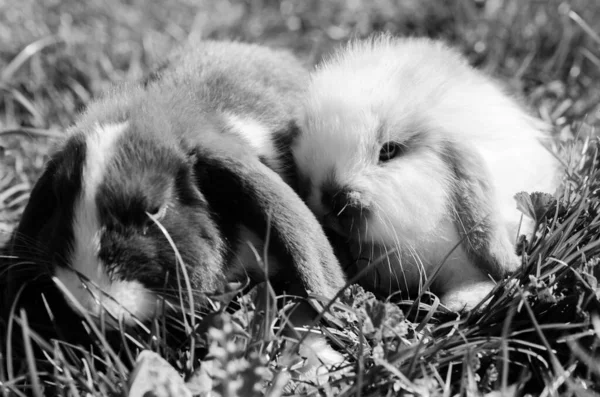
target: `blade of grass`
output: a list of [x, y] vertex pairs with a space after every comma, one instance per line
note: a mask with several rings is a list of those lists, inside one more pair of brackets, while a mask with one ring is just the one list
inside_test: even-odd
[[14, 79], [14, 75], [23, 64], [31, 57], [45, 48], [60, 42], [63, 40], [58, 37], [53, 35], [51, 36], [44, 37], [28, 45], [5, 67], [0, 75], [0, 80], [2, 83], [9, 84]]
[[6, 362], [8, 377], [9, 379], [13, 379], [15, 376], [14, 372], [12, 342], [13, 340], [13, 328], [15, 321], [15, 314], [17, 305], [21, 295], [25, 288], [25, 285], [22, 285], [17, 292], [12, 303], [9, 313], [8, 320], [6, 342], [6, 348], [7, 362]]
[[[71, 396], [81, 396], [75, 384], [75, 381], [71, 373], [70, 365], [63, 365], [61, 368], [64, 372], [67, 379], [67, 385]], [[55, 345], [55, 356], [59, 359], [64, 363], [65, 359], [59, 346], [56, 342]], [[91, 386], [87, 384], [89, 392], [93, 392], [93, 388], [89, 387]], [[85, 360], [84, 363], [85, 365]]]
[[30, 381], [32, 390], [35, 397], [42, 397], [44, 396], [40, 382], [39, 376], [38, 374], [32, 347], [31, 342], [29, 330], [29, 326], [26, 313], [24, 309], [20, 309], [20, 315], [22, 323], [21, 326], [22, 334], [25, 352]]
[[130, 349], [126, 340], [126, 338], [129, 338], [135, 342], [143, 350], [143, 346], [128, 334], [126, 333], [124, 328], [125, 326], [123, 320], [123, 316], [120, 316], [118, 320], [119, 320], [119, 330], [118, 330], [122, 343], [124, 349], [127, 357], [130, 363], [134, 364], [135, 360], [134, 356]]
[[506, 395], [508, 389], [508, 385], [509, 363], [510, 363], [508, 351], [509, 351], [508, 344], [508, 336], [512, 322], [517, 310], [517, 302], [515, 301], [510, 307], [507, 314], [506, 318], [503, 324], [501, 340], [502, 364], [501, 385], [501, 389], [502, 395]]
[[1, 193], [0, 194], [0, 203], [4, 203], [9, 197], [17, 193], [29, 191], [31, 187], [29, 183], [21, 183], [12, 186]]
[[[8, 381], [6, 377], [4, 362], [5, 360], [5, 356], [0, 350], [0, 385], [5, 385]], [[0, 387], [1, 392], [2, 390], [2, 395], [3, 397], [7, 397], [8, 395], [8, 389], [5, 387]]]
[[587, 367], [591, 371], [600, 377], [600, 362], [595, 358], [590, 355], [582, 348], [580, 344], [576, 342], [571, 340], [567, 340], [568, 345], [575, 357], [582, 361]]
[[585, 33], [596, 42], [597, 45], [600, 45], [600, 36], [595, 31], [579, 14], [572, 10], [570, 10], [568, 15], [574, 22], [578, 24]]
[[554, 353], [552, 348], [542, 330], [536, 318], [535, 314], [530, 305], [525, 294], [520, 287], [519, 292], [522, 297], [521, 301], [527, 312], [535, 329], [538, 336], [545, 347], [550, 359], [551, 364], [556, 374], [560, 376], [565, 376], [565, 371], [560, 362]]
[[35, 104], [19, 91], [15, 89], [11, 89], [10, 92], [15, 101], [16, 101], [22, 106], [34, 117], [36, 125], [44, 125], [44, 118], [38, 110]]
[[118, 371], [122, 377], [122, 379], [127, 379], [127, 369], [113, 350], [108, 344], [108, 343], [90, 316], [87, 311], [62, 282], [55, 275], [52, 280], [66, 297], [66, 298], [70, 300], [73, 307], [75, 307], [79, 314], [85, 318], [86, 324], [96, 336], [105, 349], [104, 352], [113, 359]]
[[384, 359], [376, 358], [378, 357], [373, 357], [374, 364], [381, 366], [387, 370], [391, 374], [396, 377], [401, 384], [404, 389], [405, 390], [413, 393], [417, 393], [417, 389], [413, 383], [401, 372], [393, 365], [388, 362]]
[[20, 127], [13, 129], [8, 129], [0, 130], [0, 136], [13, 135], [23, 135], [29, 138], [33, 138], [37, 136], [42, 137], [52, 138], [59, 139], [64, 137], [66, 135], [58, 131], [50, 129], [39, 128], [27, 127]]
[[[188, 294], [190, 315], [189, 334], [193, 336], [196, 331], [195, 315], [194, 311], [195, 307], [193, 292], [189, 276], [187, 272], [186, 265], [169, 233], [158, 220], [158, 218], [147, 212], [146, 213], [159, 228], [173, 249], [177, 260], [181, 268]], [[188, 362], [188, 371], [192, 372], [194, 367], [195, 355], [195, 342], [196, 338], [192, 337], [190, 340], [190, 354]], [[184, 315], [184, 322], [188, 327], [187, 320]], [[185, 306], [182, 301], [182, 307], [186, 307]], [[179, 281], [177, 285], [180, 285]]]

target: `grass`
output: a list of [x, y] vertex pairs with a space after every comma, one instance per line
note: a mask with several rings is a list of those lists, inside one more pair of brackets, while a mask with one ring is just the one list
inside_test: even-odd
[[[176, 1], [108, 0], [74, 1], [0, 1], [0, 245], [17, 222], [50, 147], [89, 100], [115, 82], [144, 77], [176, 43], [180, 43], [190, 34], [216, 38], [238, 38], [291, 48], [311, 65], [341, 41], [381, 30], [402, 34], [421, 34], [445, 38], [464, 50], [474, 64], [506, 80], [536, 114], [554, 125], [562, 157], [570, 165], [558, 203], [542, 195], [520, 196], [521, 207], [534, 210], [540, 233], [533, 241], [523, 241], [524, 267], [497, 286], [486, 310], [457, 315], [440, 310], [435, 299], [428, 302], [383, 302], [355, 287], [349, 289], [327, 317], [329, 341], [348, 357], [347, 370], [334, 376], [330, 384], [318, 389], [299, 381], [276, 356], [283, 344], [283, 337], [270, 334], [249, 297], [233, 292], [212, 297], [209, 313], [195, 313], [199, 332], [179, 345], [170, 342], [164, 317], [147, 326], [120, 332], [113, 342], [104, 329], [86, 325], [91, 337], [87, 345], [72, 345], [66, 340], [44, 340], [27, 325], [36, 320], [16, 312], [9, 327], [0, 325], [0, 392], [4, 395], [52, 394], [65, 395], [122, 395], [137, 351], [147, 348], [160, 352], [180, 373], [189, 376], [199, 365], [198, 356], [215, 368], [212, 389], [216, 396], [289, 395], [298, 392], [335, 396], [435, 395], [444, 396], [510, 391], [510, 385], [519, 384], [518, 393], [546, 396], [596, 396], [600, 394], [600, 308], [598, 283], [600, 254], [600, 185], [598, 145], [594, 130], [600, 124], [600, 4], [587, 0], [469, 0], [446, 1], [424, 0], [333, 0], [325, 2], [316, 0]], [[21, 355], [8, 341], [6, 333], [21, 334], [26, 342]], [[172, 327], [184, 329], [190, 318], [183, 314], [169, 320]]]

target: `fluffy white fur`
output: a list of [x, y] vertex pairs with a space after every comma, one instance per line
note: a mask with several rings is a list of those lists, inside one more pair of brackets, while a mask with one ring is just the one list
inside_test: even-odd
[[248, 117], [241, 117], [230, 112], [226, 117], [233, 130], [249, 143], [256, 151], [259, 156], [264, 156], [273, 157], [276, 150], [272, 141], [272, 133], [267, 127], [258, 121]]
[[[69, 262], [71, 268], [56, 267], [56, 274], [58, 278], [85, 309], [97, 317], [103, 309], [118, 319], [122, 317], [126, 323], [131, 324], [134, 316], [143, 319], [148, 318], [154, 311], [155, 297], [138, 282], [130, 281], [111, 282], [103, 262], [98, 258], [102, 230], [96, 203], [98, 188], [101, 183], [115, 145], [126, 129], [127, 123], [106, 125], [97, 125], [95, 130], [86, 136], [86, 153], [82, 176], [82, 190], [75, 203], [75, 213], [73, 223], [74, 240]], [[80, 275], [84, 276], [87, 280], [82, 279]]]
[[[557, 160], [540, 142], [545, 136], [543, 123], [527, 114], [513, 98], [503, 92], [490, 78], [470, 67], [464, 57], [441, 42], [424, 39], [402, 39], [380, 36], [370, 40], [352, 42], [317, 67], [313, 74], [307, 97], [301, 135], [294, 143], [293, 152], [297, 167], [308, 183], [306, 201], [325, 224], [349, 239], [354, 258], [366, 257], [372, 260], [397, 248], [370, 276], [377, 287], [393, 292], [399, 288], [416, 289], [460, 239], [453, 219], [452, 187], [456, 183], [451, 165], [441, 154], [446, 146], [458, 143], [484, 160], [483, 167], [472, 172], [483, 174], [492, 185], [493, 191], [489, 196], [490, 205], [500, 217], [507, 236], [494, 240], [492, 250], [505, 253], [502, 266], [513, 271], [517, 264], [513, 246], [521, 217], [513, 197], [519, 191], [543, 191], [553, 193], [555, 189]], [[447, 262], [436, 286], [445, 303], [454, 308], [469, 307], [476, 303], [490, 288], [481, 288], [481, 284], [490, 284], [487, 275], [468, 259], [460, 246]], [[369, 214], [346, 230], [322, 203], [322, 187], [331, 179], [339, 186], [351, 188], [355, 200], [371, 210]], [[382, 145], [389, 141], [405, 142], [407, 149], [402, 155], [381, 164], [378, 157]], [[523, 233], [531, 232], [530, 222], [519, 230]]]

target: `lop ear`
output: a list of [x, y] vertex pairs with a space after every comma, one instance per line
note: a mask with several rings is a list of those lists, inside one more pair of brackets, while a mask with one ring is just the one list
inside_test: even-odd
[[56, 204], [52, 183], [56, 167], [55, 163], [49, 162], [41, 176], [33, 187], [27, 204], [18, 226], [14, 231], [4, 251], [8, 258], [0, 266], [1, 284], [6, 284], [4, 288], [5, 302], [13, 301], [9, 298], [15, 295], [20, 286], [29, 280], [36, 277], [36, 273], [41, 270], [28, 265], [21, 266], [15, 263], [41, 260], [47, 262], [49, 258], [44, 258], [45, 252], [41, 248], [39, 240], [40, 231], [48, 222], [55, 210]]
[[508, 271], [515, 270], [518, 264], [515, 247], [511, 242], [507, 229], [503, 226], [498, 207], [495, 202], [494, 189], [490, 182], [484, 162], [476, 152], [460, 145], [452, 145], [446, 149], [446, 159], [449, 163], [454, 174], [455, 180], [453, 195], [453, 205], [455, 225], [460, 236], [463, 240], [463, 246], [468, 255], [472, 258], [476, 265], [481, 268], [494, 278], [503, 278]]
[[[12, 240], [11, 250], [25, 254], [34, 252], [33, 250], [45, 249], [51, 245], [51, 240], [69, 240], [72, 236], [68, 235], [76, 196], [81, 190], [81, 179], [82, 169], [85, 159], [85, 140], [81, 137], [76, 136], [71, 138], [62, 145], [60, 150], [56, 151], [47, 163], [44, 171], [32, 189], [29, 200]], [[53, 218], [59, 215], [59, 211], [61, 220], [53, 222]], [[64, 224], [66, 219], [68, 224]], [[35, 248], [31, 244], [36, 244]]]
[[[50, 278], [54, 257], [63, 255], [70, 242], [69, 236], [72, 237], [70, 215], [73, 211], [74, 199], [80, 190], [81, 178], [81, 170], [85, 148], [83, 141], [73, 139], [66, 143], [61, 150], [56, 152], [47, 163], [45, 169], [35, 184], [30, 194], [29, 200], [19, 223], [4, 251], [8, 258], [0, 260], [0, 287], [4, 296], [3, 304], [10, 306], [21, 288], [28, 287], [21, 295], [20, 302], [24, 304], [29, 312], [41, 313], [36, 319], [43, 317], [45, 311], [40, 296], [40, 292], [51, 294], [47, 287], [52, 284]], [[3, 313], [8, 308], [4, 306]]]
[[320, 225], [312, 213], [293, 190], [276, 173], [260, 162], [257, 156], [232, 137], [221, 136], [195, 148], [195, 172], [201, 178], [200, 187], [211, 207], [221, 219], [221, 223], [227, 225], [241, 224], [260, 236], [266, 236], [268, 227], [270, 227], [270, 236], [269, 247], [275, 251], [281, 259], [281, 263], [291, 263], [291, 269], [276, 269], [275, 279], [279, 282], [299, 281], [303, 289], [332, 298], [345, 284], [345, 276]]
[[10, 244], [10, 251], [25, 249], [27, 245], [35, 243], [40, 227], [48, 222], [56, 206], [56, 202], [53, 187], [53, 180], [57, 165], [53, 162], [49, 162], [41, 176], [35, 184], [30, 194], [29, 199], [16, 230], [14, 232]]

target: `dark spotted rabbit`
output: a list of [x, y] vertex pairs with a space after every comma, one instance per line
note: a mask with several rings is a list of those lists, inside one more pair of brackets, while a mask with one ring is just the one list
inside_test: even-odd
[[[19, 258], [8, 266], [7, 303], [12, 303], [22, 285], [46, 285], [53, 276], [94, 319], [103, 311], [128, 324], [149, 319], [161, 310], [159, 297], [177, 289], [178, 264], [176, 252], [181, 256], [194, 291], [212, 292], [223, 287], [227, 282], [245, 280], [262, 281], [265, 275], [248, 244], [249, 240], [260, 254], [268, 227], [270, 232], [268, 267], [271, 281], [286, 291], [306, 294], [306, 290], [331, 298], [345, 283], [344, 275], [316, 218], [287, 183], [283, 144], [295, 132], [298, 104], [307, 82], [307, 72], [291, 54], [252, 44], [207, 41], [185, 47], [161, 71], [146, 83], [118, 86], [93, 103], [65, 135], [34, 188], [21, 221], [8, 248], [9, 255]], [[44, 307], [39, 293], [45, 289], [36, 287], [21, 295], [21, 303], [32, 310]], [[304, 324], [315, 317], [307, 308], [291, 319]], [[73, 306], [72, 298], [64, 299], [53, 286], [45, 294]], [[330, 347], [318, 357], [332, 362], [340, 358]], [[322, 340], [308, 338], [322, 347]]]

